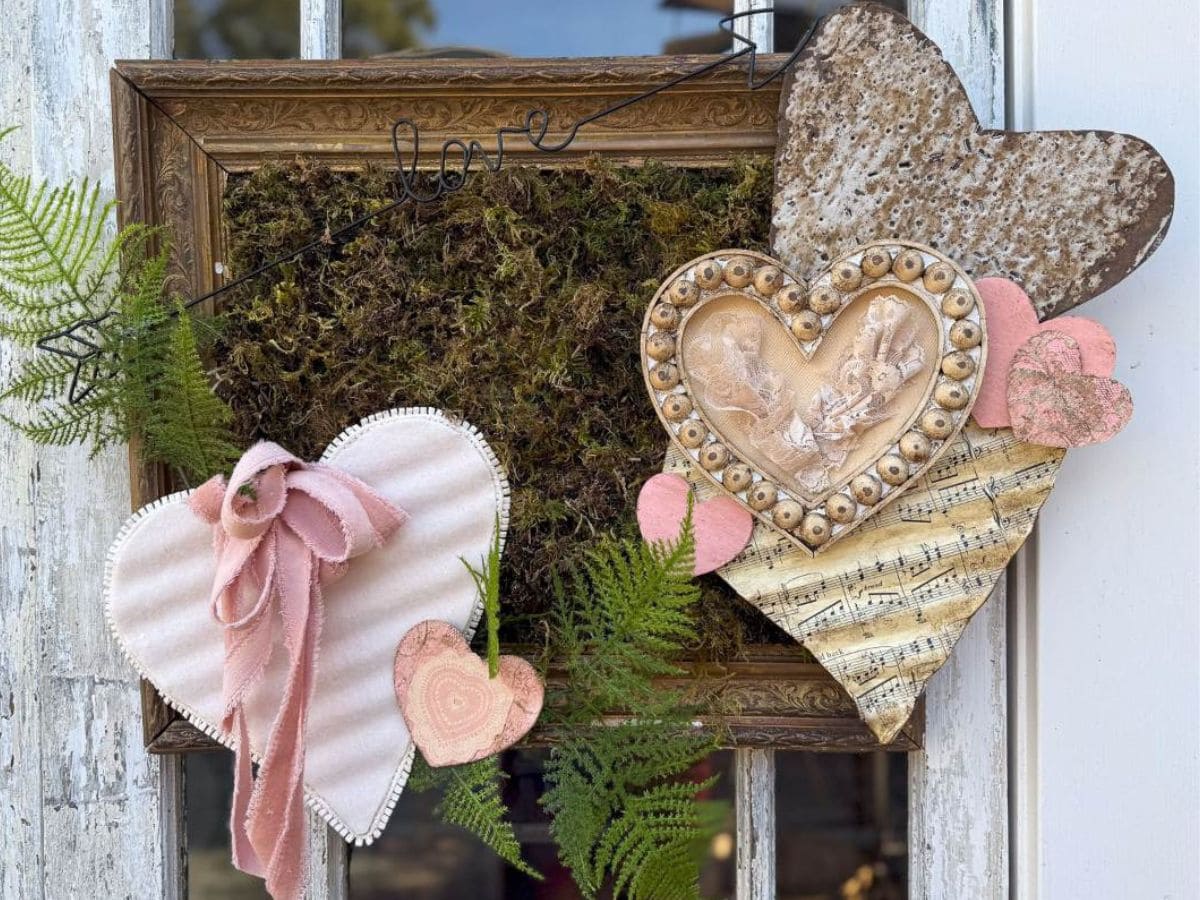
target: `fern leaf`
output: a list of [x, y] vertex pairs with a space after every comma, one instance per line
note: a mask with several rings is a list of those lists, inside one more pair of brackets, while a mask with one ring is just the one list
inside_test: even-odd
[[[564, 659], [568, 674], [564, 700], [549, 709], [571, 728], [572, 739], [553, 750], [546, 772], [547, 790], [541, 802], [552, 815], [551, 828], [561, 859], [586, 897], [594, 897], [610, 880], [616, 895], [640, 900], [671, 900], [697, 897], [703, 850], [725, 813], [699, 796], [712, 782], [696, 784], [686, 780], [687, 772], [716, 748], [714, 738], [691, 725], [690, 709], [678, 693], [664, 690], [654, 680], [680, 672], [676, 661], [695, 633], [690, 611], [699, 594], [693, 579], [694, 548], [690, 507], [680, 540], [670, 544], [602, 543], [589, 554], [569, 593], [556, 581], [552, 654]], [[624, 723], [606, 727], [597, 723], [601, 715], [624, 711], [629, 717]]]
[[522, 858], [520, 845], [511, 823], [506, 820], [506, 812], [501, 793], [501, 786], [506, 776], [500, 768], [497, 757], [493, 756], [466, 765], [433, 769], [421, 760], [415, 765], [409, 780], [410, 787], [419, 792], [439, 787], [444, 793], [434, 812], [444, 821], [466, 829], [513, 867], [535, 879], [542, 880], [543, 876]]
[[191, 319], [181, 307], [171, 325], [154, 398], [144, 410], [146, 444], [149, 458], [170, 462], [190, 478], [203, 478], [222, 470], [239, 455], [239, 448], [232, 442], [229, 429], [233, 414], [213, 391], [199, 353]]
[[483, 603], [487, 632], [487, 659], [490, 677], [495, 678], [499, 671], [500, 554], [501, 548], [501, 527], [498, 513], [494, 521], [493, 540], [487, 556], [483, 561], [480, 569], [475, 569], [466, 559], [461, 559], [473, 579], [478, 593]]

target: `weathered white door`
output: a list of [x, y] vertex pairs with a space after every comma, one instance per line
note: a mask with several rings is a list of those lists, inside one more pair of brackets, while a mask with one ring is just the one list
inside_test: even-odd
[[[1192, 0], [1159, 0], [1153, 11], [1106, 2], [1010, 0], [1009, 16], [999, 0], [966, 4], [911, 0], [908, 15], [942, 46], [964, 80], [983, 124], [997, 127], [1007, 119], [1014, 128], [1106, 126], [1140, 133], [1156, 143], [1175, 167], [1181, 203], [1172, 236], [1153, 263], [1087, 310], [1108, 323], [1122, 349], [1120, 376], [1138, 397], [1139, 413], [1128, 433], [1110, 446], [1072, 455], [1015, 590], [1024, 605], [1007, 616], [1003, 589], [972, 623], [954, 658], [929, 688], [927, 748], [910, 759], [911, 895], [926, 898], [1006, 898], [1010, 880], [1018, 897], [1200, 896], [1195, 874], [1196, 804], [1158, 801], [1197, 794], [1196, 521], [1190, 498], [1196, 497], [1196, 14]], [[0, 425], [0, 894], [5, 898], [182, 896], [180, 760], [142, 752], [137, 682], [108, 639], [95, 585], [105, 549], [129, 506], [124, 457], [116, 451], [89, 462], [83, 452], [41, 451]], [[172, 0], [5, 0], [0, 38], [0, 123], [22, 126], [0, 149], [2, 157], [45, 178], [88, 176], [112, 187], [107, 69], [112, 59], [170, 55]], [[739, 896], [773, 898], [773, 760], [768, 752], [746, 751], [738, 759]], [[302, 54], [320, 58], [340, 55], [340, 0], [300, 0]], [[312, 897], [344, 897], [345, 869], [342, 845], [315, 825]], [[11, 365], [13, 349], [0, 342], [0, 373]], [[1010, 785], [1009, 694], [1013, 694], [1012, 778]], [[1158, 87], [1174, 73], [1188, 76], [1171, 91]], [[761, 39], [770, 31], [765, 18], [755, 26]], [[1016, 628], [1006, 648], [1006, 619]]]

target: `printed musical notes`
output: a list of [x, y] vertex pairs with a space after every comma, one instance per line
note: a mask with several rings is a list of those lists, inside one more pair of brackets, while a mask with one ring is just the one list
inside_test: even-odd
[[[1052, 486], [1064, 454], [1062, 450], [1020, 443], [1008, 429], [984, 430], [971, 422], [922, 480], [855, 532], [813, 559], [767, 527], [757, 525], [747, 550], [718, 573], [740, 594], [806, 646], [855, 699], [861, 715], [882, 743], [890, 742], [905, 724], [928, 679], [943, 665], [970, 618], [983, 604], [1008, 562], [1028, 534]], [[686, 474], [701, 499], [717, 493], [706, 478], [689, 473], [688, 458], [672, 446], [664, 468]]]

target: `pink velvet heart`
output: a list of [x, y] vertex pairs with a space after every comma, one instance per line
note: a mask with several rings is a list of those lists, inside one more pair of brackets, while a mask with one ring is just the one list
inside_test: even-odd
[[1035, 334], [1051, 330], [1068, 335], [1078, 343], [1082, 360], [1082, 374], [1106, 378], [1111, 375], [1115, 367], [1116, 349], [1111, 335], [1100, 323], [1082, 317], [1062, 316], [1039, 324], [1033, 303], [1019, 284], [1003, 278], [982, 278], [974, 283], [984, 303], [988, 334], [987, 360], [980, 392], [971, 415], [979, 425], [989, 428], [1009, 427], [1010, 423], [1007, 393], [1008, 374], [1018, 348]]
[[[716, 570], [736, 557], [749, 541], [754, 524], [752, 515], [732, 498], [723, 496], [694, 504], [693, 513], [693, 530], [695, 541], [695, 574], [699, 575]], [[686, 480], [678, 475], [663, 473], [649, 479], [640, 492], [637, 505], [637, 518], [642, 536], [649, 543], [678, 540], [687, 510], [687, 499], [690, 488]]]
[[1013, 432], [1021, 441], [1053, 447], [1078, 447], [1105, 441], [1120, 431], [1133, 415], [1132, 401], [1128, 390], [1118, 382], [1106, 377], [1084, 374], [1080, 345], [1071, 335], [1055, 331], [1042, 331], [1032, 337], [1017, 350], [1008, 376], [1007, 397]]
[[490, 678], [486, 661], [474, 654], [460, 631], [448, 623], [428, 619], [409, 630], [397, 648], [394, 671], [396, 696], [411, 735], [426, 762], [433, 767], [457, 765], [489, 757], [519, 741], [536, 722], [544, 700], [544, 688], [531, 664], [515, 656], [501, 656], [498, 675]]

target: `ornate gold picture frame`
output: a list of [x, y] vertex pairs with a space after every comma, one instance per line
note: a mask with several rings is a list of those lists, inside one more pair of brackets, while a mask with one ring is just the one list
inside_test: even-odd
[[[420, 123], [423, 133], [420, 165], [435, 166], [437, 150], [446, 138], [476, 139], [491, 151], [498, 127], [521, 122], [529, 108], [544, 108], [554, 123], [565, 123], [710, 62], [712, 57], [557, 60], [274, 62], [118, 62], [111, 74], [120, 223], [140, 222], [169, 228], [171, 237], [170, 288], [187, 297], [199, 297], [222, 284], [224, 248], [221, 199], [229, 176], [302, 156], [341, 170], [392, 160], [391, 124], [403, 115]], [[593, 153], [623, 165], [638, 165], [650, 158], [694, 167], [725, 166], [735, 155], [771, 155], [775, 149], [779, 83], [749, 92], [743, 69], [727, 68], [674, 88], [585, 128], [567, 151], [548, 155], [517, 141], [507, 147], [507, 165], [574, 166]], [[721, 710], [720, 723], [734, 746], [853, 751], [880, 749], [844, 690], [799, 645], [750, 647], [735, 661], [719, 664], [695, 662], [689, 668], [708, 708]], [[164, 704], [147, 682], [142, 684], [145, 745], [153, 752], [185, 752], [218, 746]], [[132, 504], [135, 509], [175, 489], [165, 471], [145, 464], [136, 445], [130, 448]], [[906, 751], [921, 746], [924, 717], [918, 713], [887, 750]], [[534, 730], [532, 743], [552, 743], [556, 735]], [[783, 59], [779, 55], [760, 61], [769, 68]]]

